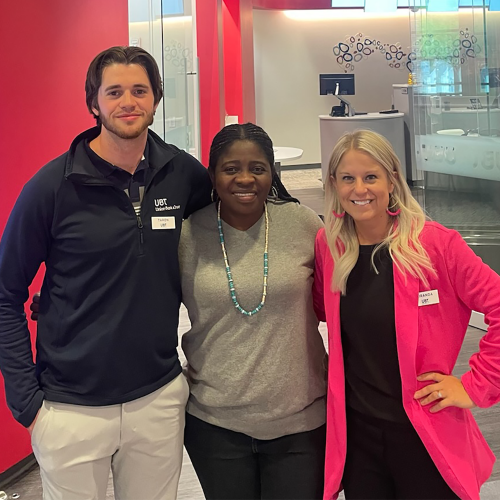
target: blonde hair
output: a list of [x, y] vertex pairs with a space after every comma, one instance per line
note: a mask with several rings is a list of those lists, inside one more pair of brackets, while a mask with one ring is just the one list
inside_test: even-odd
[[399, 270], [404, 274], [408, 273], [428, 284], [424, 271], [436, 274], [428, 255], [419, 240], [419, 236], [424, 226], [426, 217], [421, 207], [412, 195], [403, 175], [399, 161], [390, 143], [382, 136], [370, 130], [358, 130], [343, 135], [335, 146], [331, 156], [325, 190], [326, 213], [325, 218], [325, 229], [328, 245], [335, 264], [332, 279], [332, 290], [346, 294], [347, 280], [358, 259], [359, 253], [359, 244], [353, 218], [347, 212], [343, 218], [334, 217], [333, 212], [340, 213], [344, 211], [337, 195], [336, 189], [332, 181], [344, 154], [353, 149], [367, 154], [384, 168], [388, 177], [388, 181], [395, 186], [390, 196], [390, 212], [401, 211], [394, 219], [394, 223], [385, 239], [375, 247], [371, 259], [372, 266], [378, 274], [374, 261], [375, 253], [387, 246], [390, 255]]

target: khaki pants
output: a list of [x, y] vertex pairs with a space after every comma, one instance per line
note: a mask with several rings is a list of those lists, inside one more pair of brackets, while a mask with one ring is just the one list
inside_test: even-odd
[[112, 470], [116, 500], [175, 500], [182, 461], [185, 408], [189, 392], [187, 381], [182, 373], [167, 385], [147, 396], [124, 404], [101, 407], [82, 406], [44, 401], [32, 434], [33, 451], [40, 466], [44, 500], [105, 500], [110, 469]]

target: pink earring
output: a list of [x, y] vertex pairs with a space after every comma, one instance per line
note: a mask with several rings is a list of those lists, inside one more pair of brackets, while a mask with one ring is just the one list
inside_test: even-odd
[[333, 210], [332, 213], [335, 217], [339, 219], [344, 217], [345, 215], [345, 211], [340, 214]]
[[387, 214], [390, 216], [394, 217], [398, 216], [401, 212], [401, 208], [400, 208], [394, 212], [389, 209], [395, 207], [396, 207], [397, 204], [398, 203], [393, 200], [392, 196], [390, 196], [389, 201], [389, 206], [386, 210]]
[[387, 214], [394, 217], [397, 216], [401, 213], [401, 209], [396, 210], [398, 211], [393, 212], [389, 210], [389, 208], [386, 209]]

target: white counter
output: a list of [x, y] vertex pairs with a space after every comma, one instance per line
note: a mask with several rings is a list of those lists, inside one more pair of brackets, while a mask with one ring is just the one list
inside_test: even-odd
[[321, 162], [323, 183], [325, 183], [328, 173], [328, 166], [332, 150], [342, 135], [347, 132], [351, 132], [361, 129], [368, 129], [374, 131], [387, 138], [391, 143], [399, 159], [404, 173], [406, 169], [404, 133], [404, 113], [381, 114], [379, 113], [369, 113], [365, 115], [358, 115], [350, 117], [334, 117], [327, 115], [320, 115]]

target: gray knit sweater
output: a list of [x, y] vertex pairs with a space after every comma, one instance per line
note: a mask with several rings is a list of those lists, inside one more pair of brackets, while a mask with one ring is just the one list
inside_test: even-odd
[[[237, 311], [231, 300], [217, 226], [217, 214], [214, 204], [200, 210], [183, 223], [179, 250], [181, 269], [183, 302], [187, 307], [192, 327], [183, 337], [182, 346], [188, 361], [187, 375], [192, 390], [186, 411], [206, 422], [260, 439], [273, 439], [285, 435], [312, 430], [325, 423], [326, 356], [313, 307], [311, 292], [313, 277], [315, 235], [322, 225], [317, 215], [310, 209], [296, 203], [268, 202], [269, 224], [269, 271], [267, 301], [261, 311], [250, 318]], [[240, 231], [223, 222], [224, 239], [238, 300], [243, 309], [251, 311], [260, 303], [263, 287], [263, 258], [265, 239], [265, 216], [247, 231]]]

